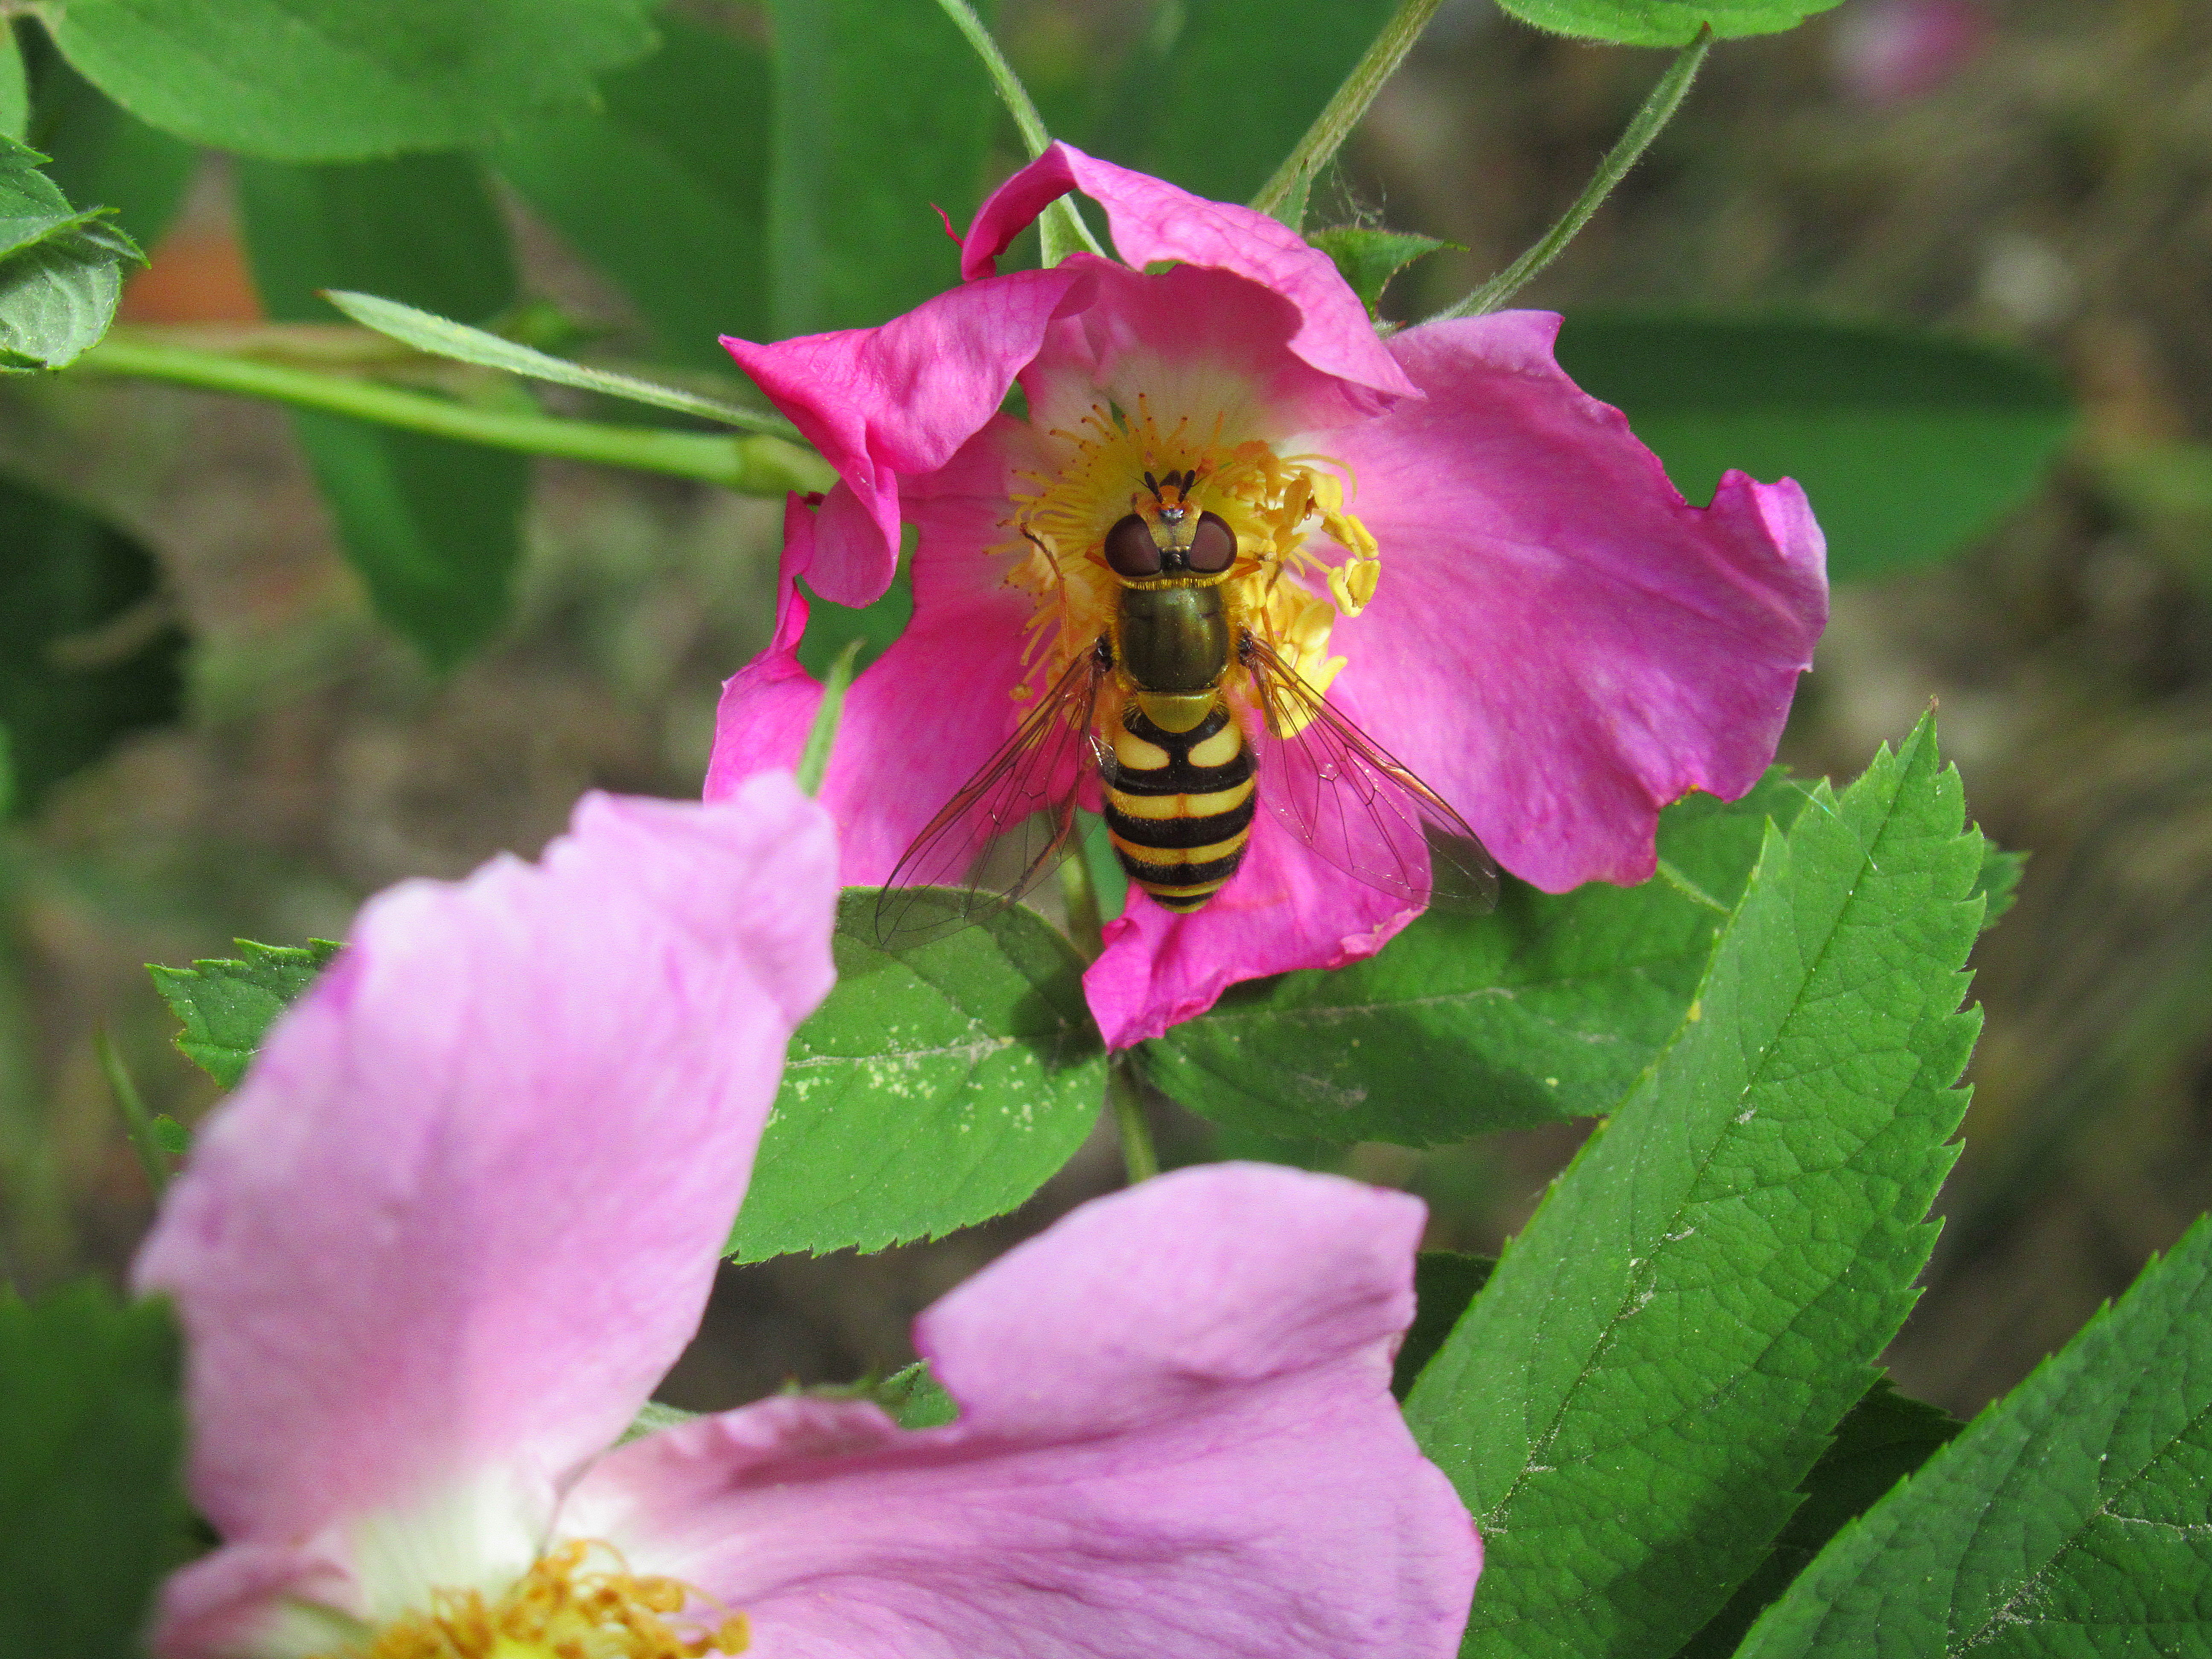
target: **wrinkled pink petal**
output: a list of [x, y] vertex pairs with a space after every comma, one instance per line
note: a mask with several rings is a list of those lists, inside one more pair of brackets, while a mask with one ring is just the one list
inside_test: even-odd
[[1505, 869], [1550, 891], [1589, 880], [1638, 883], [1653, 873], [1658, 810], [1693, 788], [1732, 799], [1750, 788], [1771, 761], [1796, 685], [1826, 619], [1824, 542], [1796, 484], [1759, 485], [1731, 472], [1707, 509], [1686, 506], [1620, 413], [1579, 392], [1552, 360], [1556, 316], [1516, 313], [1423, 326], [1394, 337], [1390, 347], [1429, 397], [1328, 438], [1358, 480], [1357, 513], [1381, 544], [1383, 574], [1373, 604], [1340, 626], [1332, 646], [1349, 659], [1333, 691], [1356, 702], [1371, 732], [1462, 812]]
[[245, 1083], [206, 1127], [136, 1266], [137, 1285], [174, 1297], [188, 1341], [192, 1495], [232, 1544], [302, 1540], [355, 1518], [411, 1510], [492, 1480], [549, 1508], [558, 1486], [619, 1432], [693, 1333], [776, 1085], [789, 1032], [828, 990], [835, 855], [828, 817], [782, 777], [762, 777], [720, 807], [589, 795], [538, 866], [501, 857], [462, 884], [407, 882], [365, 906], [344, 955], [277, 1024]]
[[866, 1404], [786, 1398], [679, 1427], [613, 1453], [573, 1492], [562, 1528], [613, 1538], [635, 1564], [681, 1577], [746, 1613], [762, 1659], [1441, 1659], [1455, 1652], [1480, 1562], [1480, 1545], [1451, 1486], [1415, 1448], [1388, 1390], [1391, 1354], [1413, 1310], [1409, 1273], [1423, 1207], [1404, 1195], [1273, 1167], [1214, 1164], [1169, 1176], [1084, 1207], [989, 1267], [917, 1321], [917, 1341], [963, 1412], [950, 1428], [903, 1434]]
[[[981, 550], [1002, 540], [1008, 470], [1027, 456], [1023, 428], [995, 416], [986, 430], [907, 501], [920, 532], [913, 563], [915, 613], [897, 641], [854, 679], [843, 706], [820, 798], [842, 827], [840, 872], [848, 885], [879, 884], [890, 872], [911, 841], [1014, 730], [1025, 709], [1011, 695], [1021, 678], [1024, 630], [1033, 604], [1002, 582], [1006, 561], [985, 557]], [[706, 788], [708, 799], [719, 799], [753, 772], [793, 763], [819, 700], [819, 685], [798, 665], [794, 652], [804, 624], [804, 599], [787, 585], [776, 646], [726, 684]], [[805, 570], [807, 525], [801, 506], [787, 517], [786, 580]]]
[[972, 281], [988, 277], [996, 257], [1052, 200], [1078, 189], [1105, 208], [1115, 246], [1125, 264], [1139, 271], [1157, 260], [1218, 268], [1249, 278], [1291, 301], [1302, 319], [1290, 349], [1313, 368], [1370, 392], [1364, 407], [1377, 410], [1395, 398], [1418, 396], [1418, 390], [1379, 343], [1364, 307], [1337, 271], [1331, 259], [1282, 223], [1248, 208], [1200, 198], [1157, 179], [1100, 161], [1060, 142], [1006, 181], [980, 208], [963, 246], [963, 271]]
[[820, 596], [842, 605], [863, 607], [881, 595], [894, 575], [899, 544], [899, 478], [939, 467], [991, 416], [1036, 350], [1052, 317], [1080, 298], [1088, 271], [1066, 267], [1056, 270], [1020, 272], [951, 289], [877, 328], [837, 331], [761, 345], [726, 337], [722, 343], [741, 367], [838, 471], [842, 483], [825, 505], [824, 534], [810, 581]]

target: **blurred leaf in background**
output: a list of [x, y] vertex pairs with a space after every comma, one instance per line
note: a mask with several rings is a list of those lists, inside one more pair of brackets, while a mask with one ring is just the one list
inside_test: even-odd
[[[328, 287], [359, 289], [471, 323], [483, 323], [514, 302], [518, 282], [507, 232], [478, 164], [468, 155], [440, 155], [340, 167], [304, 167], [258, 161], [240, 163], [238, 179], [248, 252], [264, 307], [274, 320], [331, 320], [336, 313], [315, 293]], [[294, 420], [343, 542], [381, 617], [437, 668], [449, 668], [485, 641], [507, 617], [530, 482], [529, 460], [515, 454], [303, 410]]]
[[0, 478], [0, 726], [9, 734], [16, 814], [32, 813], [54, 783], [104, 756], [125, 733], [177, 718], [182, 705], [182, 658], [185, 641], [151, 555], [131, 537], [87, 511], [39, 491]]
[[353, 0], [70, 0], [38, 9], [61, 51], [80, 72], [140, 119], [170, 134], [250, 155], [301, 162], [352, 161], [486, 143], [551, 107], [590, 106], [596, 76], [650, 50], [652, 0], [383, 0], [371, 7]]
[[1498, 0], [1504, 11], [1539, 28], [1578, 38], [1637, 46], [1686, 46], [1703, 29], [1709, 27], [1719, 39], [1784, 31], [1838, 3], [1838, 0]]
[[33, 104], [28, 141], [52, 158], [46, 172], [71, 200], [112, 208], [121, 228], [145, 249], [152, 250], [185, 198], [198, 155], [193, 145], [140, 123], [79, 76], [36, 30], [21, 31], [30, 67]]
[[1559, 362], [1584, 390], [1625, 411], [1636, 434], [1659, 453], [1676, 486], [1694, 503], [1709, 501], [1723, 471], [1735, 467], [1763, 481], [1791, 477], [1803, 485], [1827, 538], [1830, 576], [1846, 581], [1942, 560], [1987, 531], [2033, 492], [2074, 424], [2074, 400], [2057, 375], [2021, 352], [1932, 331], [1811, 318], [1573, 312], [1558, 338]]

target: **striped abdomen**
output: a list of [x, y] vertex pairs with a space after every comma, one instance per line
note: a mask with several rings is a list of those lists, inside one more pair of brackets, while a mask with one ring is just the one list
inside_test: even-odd
[[1219, 700], [1196, 726], [1183, 733], [1164, 731], [1146, 715], [1133, 696], [1114, 738], [1112, 760], [1103, 769], [1107, 822], [1115, 850], [1132, 881], [1170, 910], [1197, 909], [1235, 873], [1244, 854], [1255, 811], [1253, 762], [1239, 726]]

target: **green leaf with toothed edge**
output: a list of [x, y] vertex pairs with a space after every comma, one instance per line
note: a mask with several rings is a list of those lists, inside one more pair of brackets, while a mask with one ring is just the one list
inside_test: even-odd
[[2212, 1648], [2212, 1223], [2200, 1221], [2163, 1261], [2154, 1261], [2128, 1293], [1850, 1528], [1841, 1532], [1753, 1628], [1738, 1652], [1741, 1659], [1808, 1659], [1847, 1655], [1889, 1659], [1974, 1655], [1996, 1659], [2089, 1659], [2093, 1656], [2203, 1654]]
[[1936, 1231], [1923, 1218], [1946, 1172], [1966, 1096], [1955, 1087], [1979, 1023], [1960, 1007], [1981, 912], [1982, 837], [1964, 827], [1959, 778], [1938, 762], [1932, 720], [1924, 720], [1893, 756], [1886, 750], [1840, 799], [1820, 787], [1786, 836], [1771, 828], [1680, 1033], [1555, 1186], [1407, 1399], [1407, 1417], [1425, 1450], [1455, 1483], [1485, 1536], [1488, 1559], [1462, 1653], [1522, 1659], [1673, 1652], [1720, 1610], [1780, 1534], [1832, 1429], [1876, 1379], [1872, 1362], [1901, 1323]]
[[228, 1089], [238, 1085], [276, 1018], [311, 983], [342, 947], [331, 940], [312, 939], [306, 947], [273, 946], [243, 939], [235, 941], [241, 953], [238, 959], [198, 959], [187, 969], [149, 963], [149, 975], [183, 1027], [174, 1040], [179, 1050]]
[[834, 946], [839, 980], [826, 1002], [794, 1035], [778, 1097], [726, 1253], [746, 1261], [793, 1251], [870, 1250], [967, 1226], [1017, 1208], [1066, 1162], [1097, 1120], [1105, 1089], [1105, 1054], [1081, 994], [1082, 962], [1066, 941], [1036, 914], [1015, 906], [921, 946], [890, 952], [874, 944], [876, 889], [853, 889], [842, 899]]

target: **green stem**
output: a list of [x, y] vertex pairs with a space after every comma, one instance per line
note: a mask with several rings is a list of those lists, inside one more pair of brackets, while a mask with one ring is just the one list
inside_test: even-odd
[[465, 442], [699, 479], [744, 494], [766, 496], [825, 489], [836, 480], [826, 463], [797, 446], [771, 436], [730, 436], [585, 422], [476, 406], [369, 380], [149, 340], [118, 331], [81, 357], [71, 370], [156, 380], [210, 391], [264, 398]]
[[1686, 97], [1712, 42], [1710, 24], [1680, 52], [1654, 88], [1624, 135], [1605, 158], [1585, 191], [1555, 224], [1513, 264], [1456, 304], [1427, 320], [1433, 321], [1482, 315], [1502, 307], [1518, 290], [1551, 263], [1583, 227], [1674, 115]]
[[823, 695], [805, 743], [795, 775], [799, 787], [810, 797], [818, 794], [832, 750], [846, 694], [854, 677], [856, 662], [864, 641], [857, 638], [850, 641], [831, 664], [823, 684]]
[[156, 1138], [152, 1119], [119, 1054], [104, 1029], [94, 1031], [94, 1048], [125, 1122], [128, 1137], [141, 1164], [155, 1197], [160, 1199], [172, 1177], [167, 1158]]
[[[978, 55], [1032, 159], [1041, 155], [1052, 141], [1031, 98], [988, 29], [967, 0], [938, 0], [942, 9]], [[1063, 198], [1048, 205], [1038, 219], [1043, 267], [1051, 269], [1079, 247], [1104, 258], [1104, 251], [1070, 202]]]
[[1158, 1175], [1161, 1170], [1151, 1129], [1143, 1110], [1141, 1090], [1133, 1073], [1132, 1063], [1126, 1053], [1111, 1056], [1109, 1066], [1108, 1092], [1114, 1110], [1129, 1183], [1133, 1185]]
[[1438, 9], [1440, 0], [1402, 0], [1395, 12], [1279, 167], [1249, 204], [1254, 209], [1273, 216], [1295, 229], [1302, 223], [1312, 179], [1333, 159]]
[[1095, 961], [1103, 950], [1103, 915], [1089, 866], [1087, 852], [1079, 837], [1073, 849], [1060, 861], [1058, 874], [1067, 916], [1069, 936], [1086, 961]]

